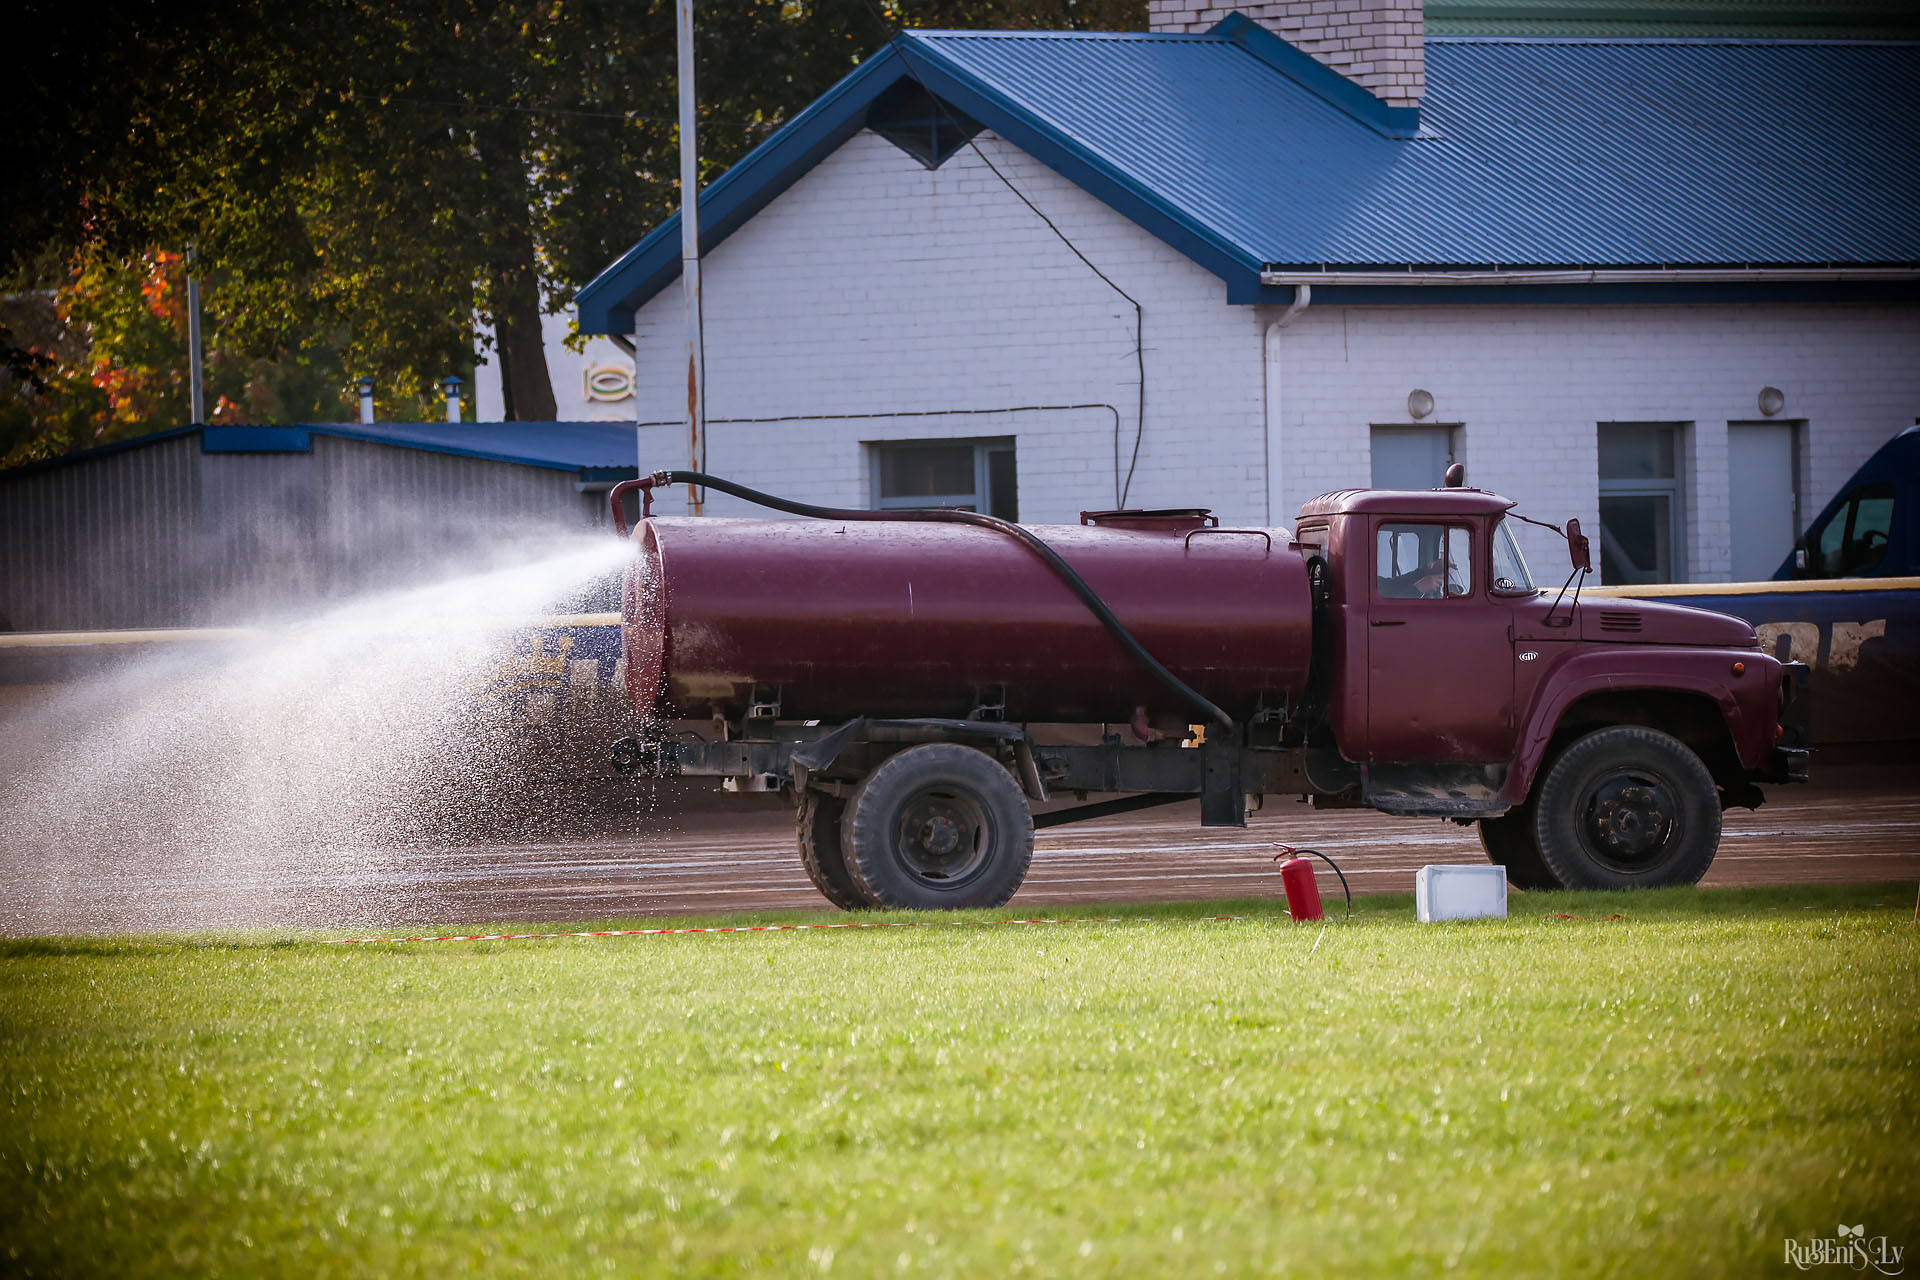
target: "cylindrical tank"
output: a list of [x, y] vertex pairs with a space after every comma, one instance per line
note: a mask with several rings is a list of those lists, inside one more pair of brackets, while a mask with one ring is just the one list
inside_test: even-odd
[[[640, 712], [674, 719], [739, 714], [756, 697], [779, 700], [779, 718], [837, 720], [855, 717], [966, 717], [981, 705], [1001, 704], [1013, 722], [1126, 722], [1143, 705], [1151, 716], [1200, 716], [1130, 657], [1047, 563], [1009, 536], [983, 527], [932, 523], [656, 518], [639, 524], [622, 605], [629, 696]], [[1192, 521], [1145, 525], [1031, 526], [1068, 562], [1157, 660], [1237, 719], [1296, 694], [1305, 684], [1311, 649], [1311, 608], [1305, 561], [1283, 531], [1196, 527]]]

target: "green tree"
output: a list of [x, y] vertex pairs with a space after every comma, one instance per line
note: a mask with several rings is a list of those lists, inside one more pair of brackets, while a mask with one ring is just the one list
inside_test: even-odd
[[[540, 320], [677, 206], [674, 7], [663, 0], [415, 0], [315, 0], [292, 9], [258, 0], [216, 0], [186, 9], [120, 0], [80, 8], [26, 0], [24, 22], [37, 49], [0, 151], [13, 181], [0, 196], [0, 242], [19, 297], [76, 288], [89, 271], [120, 263], [121, 309], [132, 307], [128, 271], [197, 245], [215, 377], [245, 374], [233, 404], [244, 413], [338, 415], [337, 383], [316, 394], [315, 379], [373, 376], [388, 414], [431, 414], [440, 377], [471, 370], [478, 322], [499, 362], [509, 418], [554, 416]], [[1145, 16], [1139, 0], [992, 0], [963, 9], [955, 0], [726, 0], [697, 10], [703, 183], [741, 157], [903, 27], [1139, 28]], [[81, 394], [42, 396], [40, 387], [71, 382], [79, 344], [92, 379], [101, 328], [29, 342], [16, 322], [0, 341], [14, 402], [0, 411], [44, 423], [61, 413], [114, 430], [138, 407], [148, 429], [184, 420], [179, 380], [133, 379], [144, 391], [113, 408]], [[158, 335], [108, 350], [114, 359], [159, 361]], [[48, 283], [48, 246], [63, 266]]]

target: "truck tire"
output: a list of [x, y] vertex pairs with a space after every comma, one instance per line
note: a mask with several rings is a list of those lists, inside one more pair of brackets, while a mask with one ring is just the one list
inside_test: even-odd
[[1532, 805], [1518, 806], [1501, 817], [1481, 819], [1477, 824], [1480, 841], [1490, 861], [1503, 868], [1511, 886], [1524, 891], [1546, 891], [1565, 888], [1541, 856]]
[[1716, 785], [1703, 763], [1688, 747], [1668, 734], [1638, 726], [1617, 726], [1592, 732], [1574, 742], [1551, 764], [1535, 798], [1535, 827], [1543, 863], [1565, 886], [1574, 889], [1614, 889], [1691, 885], [1701, 880], [1716, 853], [1721, 833], [1721, 813]]
[[841, 833], [846, 801], [811, 789], [802, 793], [797, 818], [798, 847], [802, 865], [812, 883], [833, 905], [848, 911], [869, 909], [872, 905], [848, 869], [845, 859]]
[[1032, 855], [1033, 826], [1024, 795], [1007, 769], [979, 750], [948, 742], [915, 746], [890, 757], [860, 783], [848, 803], [841, 833], [849, 870], [871, 903], [884, 908], [947, 909], [990, 907], [1004, 904], [1023, 883]]

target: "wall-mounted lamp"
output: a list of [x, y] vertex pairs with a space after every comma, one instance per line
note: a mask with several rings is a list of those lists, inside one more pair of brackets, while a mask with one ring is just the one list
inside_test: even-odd
[[1785, 404], [1784, 393], [1776, 387], [1763, 387], [1758, 396], [1758, 407], [1763, 416], [1772, 417], [1781, 412]]
[[1407, 409], [1410, 416], [1417, 420], [1427, 418], [1435, 409], [1435, 400], [1431, 393], [1422, 389], [1416, 389], [1409, 394], [1407, 401]]

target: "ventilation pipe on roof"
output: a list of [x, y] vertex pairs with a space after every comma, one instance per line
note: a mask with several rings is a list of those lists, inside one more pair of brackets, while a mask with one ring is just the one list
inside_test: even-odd
[[1280, 498], [1282, 426], [1281, 422], [1282, 390], [1280, 368], [1280, 332], [1294, 321], [1311, 303], [1311, 285], [1302, 283], [1295, 286], [1294, 297], [1286, 308], [1268, 327], [1265, 334], [1264, 355], [1265, 412], [1264, 425], [1267, 479], [1266, 524], [1272, 527], [1276, 522], [1276, 509]]

